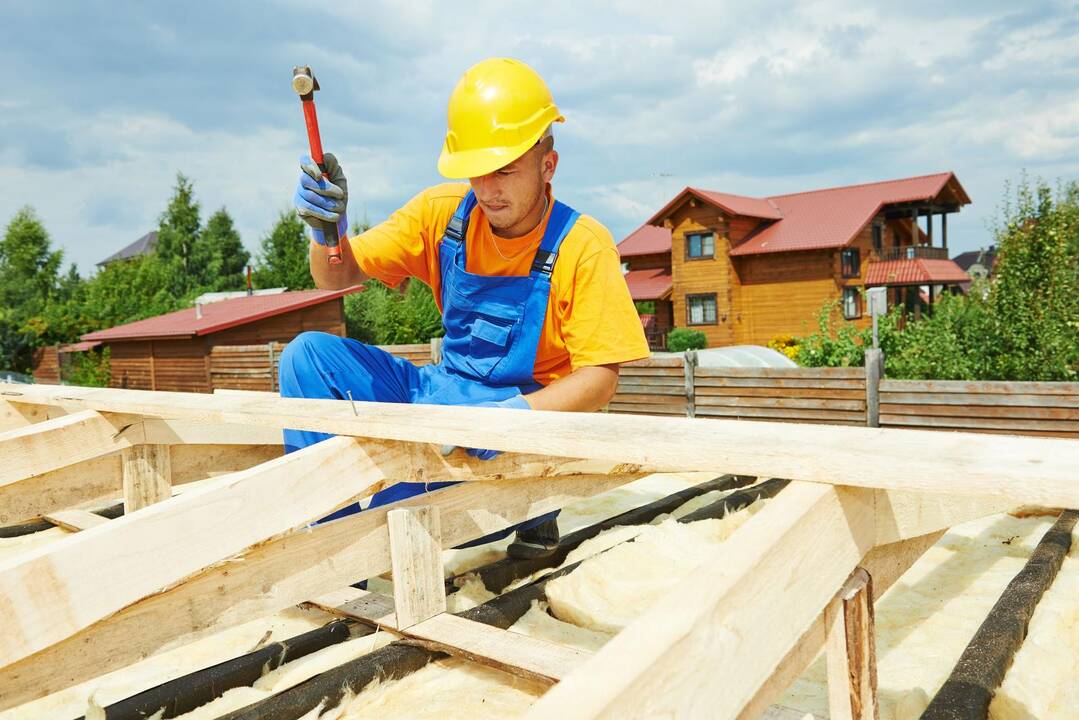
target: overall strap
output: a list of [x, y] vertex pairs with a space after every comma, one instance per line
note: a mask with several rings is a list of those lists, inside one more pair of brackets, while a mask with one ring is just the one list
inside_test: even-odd
[[535, 278], [542, 276], [550, 277], [557, 259], [559, 249], [562, 242], [579, 217], [579, 213], [568, 206], [556, 200], [553, 206], [540, 246], [535, 255], [532, 265], [530, 275]]
[[477, 203], [474, 192], [470, 189], [460, 201], [453, 216], [444, 231], [443, 240], [459, 244], [464, 242], [467, 232], [470, 216]]

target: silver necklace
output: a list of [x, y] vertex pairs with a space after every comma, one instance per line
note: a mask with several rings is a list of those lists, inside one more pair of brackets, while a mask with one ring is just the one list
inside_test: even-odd
[[[492, 228], [491, 238], [493, 246], [502, 259], [508, 262], [522, 254], [527, 248], [527, 247], [515, 254], [512, 254], [508, 257], [502, 252], [498, 245], [497, 238]], [[541, 215], [541, 222], [547, 211], [549, 202], [546, 194], [544, 194], [544, 209]]]

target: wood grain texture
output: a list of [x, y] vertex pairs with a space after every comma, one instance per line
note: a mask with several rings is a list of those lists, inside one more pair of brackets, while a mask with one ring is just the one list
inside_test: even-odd
[[801, 635], [811, 626], [873, 542], [872, 498], [866, 491], [793, 482], [719, 547], [715, 557], [674, 588], [574, 672], [537, 701], [526, 718], [737, 717]]
[[122, 484], [125, 515], [154, 504], [172, 497], [172, 476], [170, 451], [167, 445], [144, 444], [121, 450]]
[[857, 568], [839, 593], [825, 609], [824, 622], [827, 629], [826, 652], [830, 720], [878, 720], [875, 632], [870, 574], [862, 568]]
[[[1056, 507], [1079, 507], [1079, 485], [1073, 471], [1079, 464], [1079, 442], [1048, 438], [992, 437], [979, 434], [791, 424], [708, 419], [638, 417], [603, 413], [517, 412], [503, 409], [358, 403], [328, 400], [271, 399], [85, 388], [5, 385], [0, 390], [19, 392], [18, 401], [87, 406], [102, 410], [216, 422], [297, 428], [330, 433], [610, 461], [636, 463], [655, 469], [718, 471], [845, 485], [992, 497]], [[641, 437], [663, 437], [663, 443], [641, 443]]]
[[57, 511], [44, 516], [46, 520], [70, 532], [79, 532], [110, 522], [107, 518], [85, 510], [75, 509]]
[[[391, 569], [384, 506], [269, 540], [244, 552], [241, 562], [228, 562], [213, 566], [179, 584], [126, 607], [110, 617], [13, 665], [0, 668], [0, 711], [100, 675], [156, 653], [297, 604]], [[455, 546], [632, 481], [640, 475], [580, 475], [529, 477], [507, 471], [502, 479], [458, 485], [396, 504], [400, 507], [437, 503], [441, 512], [443, 543]], [[378, 455], [372, 443], [367, 452], [389, 476], [400, 477], [394, 456]], [[155, 513], [162, 504], [141, 513]], [[488, 462], [497, 466], [500, 457]]]
[[394, 580], [393, 586], [397, 629], [405, 629], [445, 611], [446, 601], [441, 554], [441, 527], [438, 507], [424, 506], [392, 509], [387, 514], [387, 527], [389, 535], [391, 567]]

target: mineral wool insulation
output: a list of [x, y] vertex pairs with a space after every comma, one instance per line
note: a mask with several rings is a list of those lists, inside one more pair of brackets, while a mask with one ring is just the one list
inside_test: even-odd
[[[1051, 524], [1051, 519], [996, 515], [959, 526], [945, 534], [877, 604], [879, 690], [882, 720], [906, 720], [919, 717], [993, 604]], [[635, 540], [586, 561], [577, 571], [547, 584], [551, 608], [536, 604], [511, 630], [594, 652], [647, 605], [644, 601], [627, 611], [623, 604], [644, 586], [667, 587], [678, 581], [659, 558], [669, 559], [676, 543], [682, 556], [705, 557], [727, 537], [714, 520], [679, 526], [665, 524], [640, 530]], [[1074, 602], [1079, 585], [1079, 552], [1075, 550], [1033, 619], [1029, 638], [992, 706], [991, 720], [1030, 720], [1034, 718], [1079, 718], [1076, 685], [1071, 676], [1079, 644], [1074, 628], [1079, 615]], [[479, 719], [522, 715], [543, 689], [496, 671], [480, 671], [460, 660], [432, 664], [411, 679], [408, 692], [394, 693], [394, 681], [369, 688], [339, 707], [321, 714], [321, 720], [372, 718], [438, 717]], [[781, 704], [828, 718], [824, 663], [821, 658], [791, 687]], [[729, 530], [738, 527], [760, 504], [725, 519]], [[452, 708], [438, 703], [444, 692], [453, 695]], [[424, 715], [426, 707], [437, 707], [437, 714]], [[1048, 670], [1043, 665], [1051, 655], [1054, 664]], [[680, 559], [672, 566], [684, 568]]]

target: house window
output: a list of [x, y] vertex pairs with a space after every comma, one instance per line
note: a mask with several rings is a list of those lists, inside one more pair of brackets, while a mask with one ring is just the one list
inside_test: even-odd
[[872, 246], [875, 252], [881, 253], [883, 246], [883, 226], [875, 223], [872, 227]]
[[844, 318], [850, 320], [857, 319], [862, 316], [861, 297], [860, 289], [857, 287], [843, 287], [842, 302]]
[[841, 251], [841, 270], [843, 278], [855, 278], [860, 276], [860, 250], [857, 248], [848, 248]]
[[717, 305], [716, 294], [686, 295], [687, 311], [687, 325], [700, 325], [717, 324]]
[[714, 258], [714, 234], [710, 232], [705, 233], [687, 233], [685, 237], [686, 241], [686, 255], [687, 259], [693, 259]]

